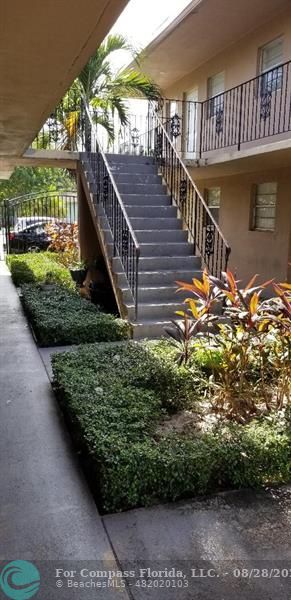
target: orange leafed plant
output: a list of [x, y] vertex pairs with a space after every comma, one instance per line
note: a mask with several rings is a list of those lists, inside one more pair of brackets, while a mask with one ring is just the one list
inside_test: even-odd
[[50, 251], [58, 253], [59, 261], [65, 266], [70, 267], [79, 261], [79, 252], [78, 229], [77, 224], [66, 224], [52, 223], [46, 226], [47, 233], [50, 237], [51, 241], [49, 248]]

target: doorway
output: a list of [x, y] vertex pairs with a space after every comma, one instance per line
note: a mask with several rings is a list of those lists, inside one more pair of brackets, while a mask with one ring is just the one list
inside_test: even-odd
[[199, 140], [198, 123], [199, 123], [198, 116], [199, 105], [198, 102], [198, 89], [199, 88], [195, 87], [184, 94], [185, 103], [184, 104], [184, 121], [185, 125], [184, 134], [184, 154], [185, 158], [194, 159], [198, 158], [198, 138]]

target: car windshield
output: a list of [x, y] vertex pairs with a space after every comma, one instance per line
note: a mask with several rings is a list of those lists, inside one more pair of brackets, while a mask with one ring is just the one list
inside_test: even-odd
[[14, 231], [17, 232], [23, 231], [30, 227], [38, 226], [42, 225], [43, 228], [46, 224], [52, 223], [57, 221], [58, 220], [53, 217], [32, 216], [34, 217], [27, 216], [29, 217], [21, 217], [17, 218], [14, 228]]
[[22, 231], [29, 233], [42, 234], [45, 232], [45, 225], [43, 224], [38, 224], [28, 227]]

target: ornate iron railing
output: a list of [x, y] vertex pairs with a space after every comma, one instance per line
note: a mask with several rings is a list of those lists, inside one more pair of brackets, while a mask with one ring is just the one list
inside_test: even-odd
[[228, 147], [236, 147], [239, 151], [243, 144], [285, 133], [291, 131], [291, 62], [289, 61], [202, 103], [201, 130], [201, 153]]
[[[83, 131], [84, 135], [83, 140], [83, 147], [90, 163], [96, 187], [96, 203], [103, 207], [110, 229], [112, 235], [113, 245], [113, 255], [119, 257], [130, 289], [132, 294], [135, 308], [135, 317], [137, 320], [138, 312], [138, 282], [139, 266], [140, 248], [112, 174], [105, 154], [97, 137], [97, 129], [89, 109], [85, 106], [85, 112], [83, 120], [84, 126]], [[90, 129], [90, 137], [88, 135]]]
[[188, 231], [188, 240], [193, 243], [194, 253], [199, 253], [205, 265], [213, 275], [220, 276], [222, 270], [226, 270], [231, 249], [211, 213], [207, 205], [176, 150], [158, 113], [158, 108], [151, 105], [150, 119], [148, 131], [139, 139], [144, 149], [144, 153], [153, 156], [167, 185], [169, 192]]
[[[213, 151], [226, 148], [241, 149], [242, 145], [289, 132], [291, 131], [291, 60], [222, 93], [202, 102], [164, 98], [159, 105], [159, 114], [170, 139], [177, 151], [185, 158], [198, 159]], [[71, 88], [56, 109], [50, 116], [32, 144], [33, 148], [67, 150], [78, 150], [84, 127], [79, 90]], [[115, 140], [111, 150], [126, 153], [139, 152], [143, 150], [140, 140], [141, 132], [146, 130], [147, 112], [143, 111], [142, 115], [129, 115], [129, 123], [124, 127], [116, 126]]]
[[32, 143], [32, 148], [46, 150], [59, 150], [76, 151], [79, 149], [82, 129], [82, 102], [79, 91], [76, 87], [72, 86], [58, 105], [48, 118]]
[[201, 103], [193, 101], [169, 99], [162, 100], [159, 105], [159, 115], [170, 138], [174, 146], [179, 153], [185, 157], [194, 158], [198, 158], [200, 150], [200, 139], [201, 113]]
[[203, 102], [192, 102], [170, 99], [164, 99], [161, 115], [167, 131], [175, 147], [184, 158], [196, 159], [204, 157], [207, 153], [221, 149], [230, 148], [240, 150], [243, 145], [290, 132], [291, 128], [291, 60]]

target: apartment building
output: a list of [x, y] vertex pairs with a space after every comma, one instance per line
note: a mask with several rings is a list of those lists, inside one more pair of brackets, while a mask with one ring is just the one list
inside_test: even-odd
[[254, 273], [260, 274], [263, 279], [274, 277], [284, 280], [291, 276], [291, 216], [291, 2], [281, 0], [194, 0], [168, 28], [145, 49], [142, 67], [160, 84], [164, 98], [160, 114], [171, 141], [181, 157], [231, 248], [229, 265], [245, 280]]

